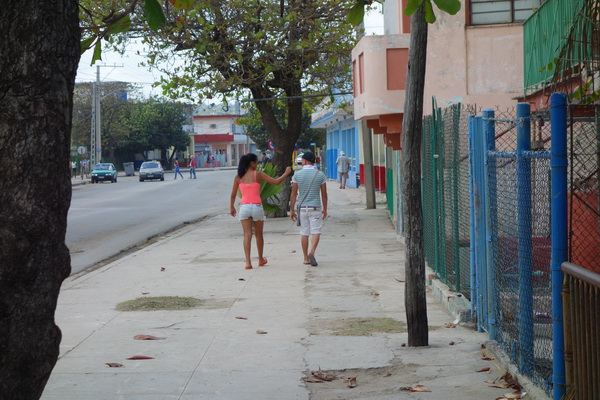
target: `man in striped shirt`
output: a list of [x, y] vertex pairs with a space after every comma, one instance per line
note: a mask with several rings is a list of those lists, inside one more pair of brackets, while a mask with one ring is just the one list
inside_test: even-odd
[[[305, 265], [317, 266], [318, 264], [315, 257], [315, 253], [319, 242], [323, 220], [327, 219], [327, 204], [328, 200], [326, 186], [326, 176], [316, 168], [314, 164], [316, 159], [312, 152], [306, 151], [302, 158], [302, 169], [296, 172], [292, 179], [292, 188], [290, 209], [291, 211], [290, 216], [293, 221], [300, 217], [301, 228], [300, 233]], [[296, 212], [296, 205], [299, 206], [299, 216]], [[309, 236], [311, 236], [310, 247], [309, 251]]]

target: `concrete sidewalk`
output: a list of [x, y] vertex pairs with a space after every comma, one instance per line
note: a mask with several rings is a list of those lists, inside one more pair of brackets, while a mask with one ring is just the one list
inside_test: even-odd
[[[303, 266], [297, 226], [287, 219], [269, 219], [265, 226], [266, 267], [243, 270], [242, 229], [237, 219], [223, 214], [165, 236], [149, 246], [101, 268], [65, 280], [59, 301], [56, 319], [63, 332], [61, 354], [42, 399], [125, 399], [129, 400], [204, 399], [461, 399], [494, 399], [512, 390], [491, 388], [483, 381], [495, 379], [504, 373], [494, 361], [481, 360], [481, 346], [488, 336], [462, 327], [445, 328], [453, 319], [432, 296], [428, 297], [430, 348], [406, 348], [407, 333], [397, 331], [389, 319], [405, 322], [403, 251], [385, 209], [365, 210], [363, 189], [339, 190], [333, 181], [329, 186], [330, 213], [317, 254], [318, 267]], [[204, 300], [199, 308], [181, 311], [116, 312], [116, 304], [136, 297], [189, 296]], [[323, 383], [305, 382], [318, 367], [337, 376], [357, 377], [357, 387], [350, 389], [342, 378]], [[400, 387], [425, 385], [431, 393], [400, 391]], [[159, 336], [165, 340], [133, 340], [139, 334]], [[371, 326], [383, 322], [393, 331], [387, 333]], [[125, 360], [134, 355], [155, 357], [147, 360]], [[111, 368], [105, 363], [122, 363], [123, 368]], [[490, 373], [475, 372], [490, 366]]]

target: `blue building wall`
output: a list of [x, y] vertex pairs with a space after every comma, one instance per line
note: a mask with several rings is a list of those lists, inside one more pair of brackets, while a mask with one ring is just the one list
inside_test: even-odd
[[352, 119], [337, 121], [327, 127], [327, 141], [326, 160], [323, 169], [328, 178], [338, 180], [338, 169], [336, 162], [340, 151], [344, 151], [347, 157], [351, 158], [351, 163], [348, 175], [347, 186], [356, 188], [358, 183], [357, 175], [359, 170], [358, 159], [359, 161], [358, 123]]

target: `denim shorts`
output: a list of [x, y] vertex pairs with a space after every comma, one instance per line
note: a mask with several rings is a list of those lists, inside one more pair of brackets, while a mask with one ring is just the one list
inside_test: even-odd
[[264, 210], [262, 204], [241, 204], [239, 212], [239, 221], [251, 218], [254, 221], [264, 221], [265, 217]]

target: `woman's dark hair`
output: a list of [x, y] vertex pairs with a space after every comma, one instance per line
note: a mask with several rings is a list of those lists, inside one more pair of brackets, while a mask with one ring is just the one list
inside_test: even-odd
[[258, 162], [258, 158], [256, 154], [252, 153], [248, 153], [248, 154], [243, 155], [240, 159], [238, 166], [238, 170], [237, 175], [241, 178], [244, 176], [248, 169], [251, 162]]

